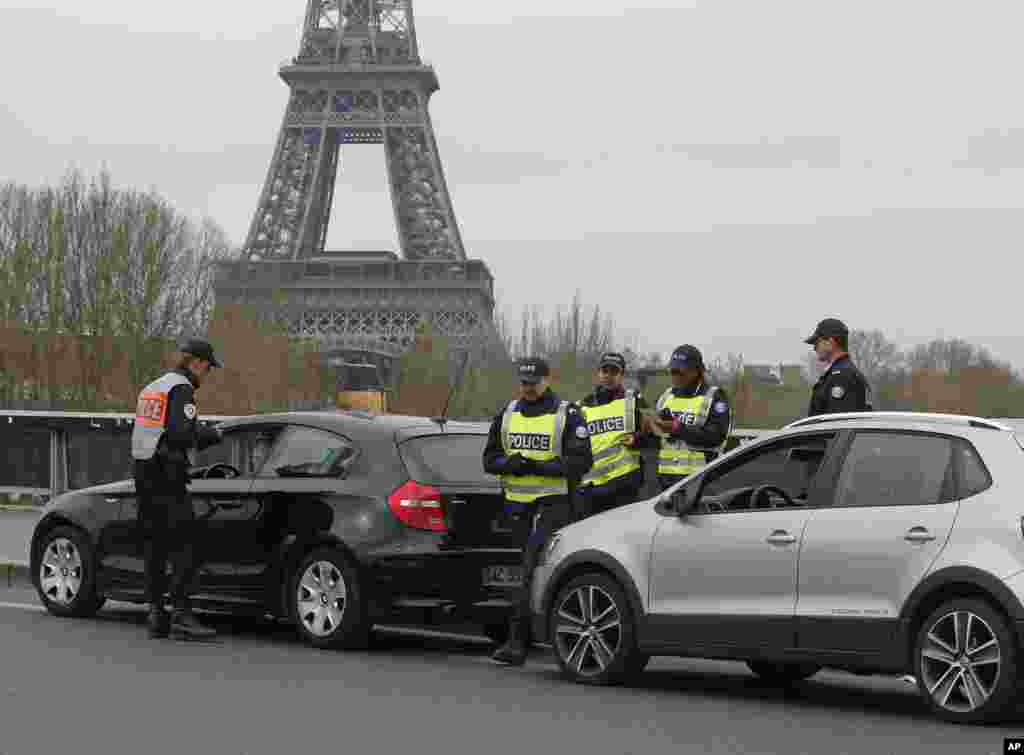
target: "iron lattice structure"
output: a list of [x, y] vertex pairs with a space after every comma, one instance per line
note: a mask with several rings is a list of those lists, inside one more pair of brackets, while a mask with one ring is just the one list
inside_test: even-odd
[[[290, 88], [290, 97], [241, 260], [221, 265], [216, 282], [218, 302], [247, 302], [282, 321], [293, 335], [318, 338], [335, 360], [371, 359], [384, 367], [413, 342], [418, 327], [427, 322], [458, 351], [498, 346], [493, 319], [493, 280], [484, 263], [466, 257], [445, 179], [428, 110], [429, 97], [440, 88], [433, 68], [420, 60], [411, 0], [308, 0], [299, 54], [280, 68], [280, 76]], [[343, 147], [382, 144], [402, 258], [388, 252], [329, 252], [324, 249]]]
[[466, 258], [443, 172], [428, 109], [429, 98], [440, 87], [434, 69], [420, 61], [410, 0], [309, 0], [299, 54], [279, 72], [292, 91], [271, 163], [246, 242], [246, 254], [253, 260], [287, 260], [319, 256], [323, 254], [342, 145], [383, 144], [402, 257], [409, 260], [438, 259], [460, 261]]

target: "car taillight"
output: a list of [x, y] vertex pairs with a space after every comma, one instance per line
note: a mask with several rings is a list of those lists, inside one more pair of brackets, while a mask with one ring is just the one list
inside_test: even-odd
[[440, 532], [448, 532], [442, 505], [440, 491], [428, 485], [424, 485], [410, 480], [392, 493], [389, 497], [389, 507], [398, 520], [411, 528]]

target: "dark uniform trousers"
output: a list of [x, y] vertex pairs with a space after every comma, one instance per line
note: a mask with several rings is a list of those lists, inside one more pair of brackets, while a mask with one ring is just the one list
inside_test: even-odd
[[[139, 504], [138, 523], [140, 527], [144, 549], [146, 593], [153, 608], [162, 608], [169, 586], [173, 607], [184, 608], [189, 595], [195, 592], [198, 569], [194, 543], [196, 534], [195, 521], [191, 499], [186, 487], [187, 469], [163, 460], [158, 454], [148, 461], [136, 461], [136, 488]], [[172, 579], [167, 579], [167, 561], [172, 565]]]
[[530, 594], [532, 578], [542, 552], [553, 533], [571, 523], [574, 518], [571, 502], [569, 496], [549, 496], [539, 499], [532, 505], [530, 513], [532, 521], [524, 548], [522, 564], [523, 570], [523, 584], [515, 611], [514, 618], [524, 621], [527, 628], [531, 617], [530, 604]]

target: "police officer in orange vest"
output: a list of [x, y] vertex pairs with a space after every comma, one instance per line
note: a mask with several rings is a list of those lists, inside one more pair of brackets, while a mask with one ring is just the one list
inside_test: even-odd
[[523, 553], [523, 584], [510, 624], [508, 641], [491, 656], [496, 662], [521, 666], [526, 660], [531, 642], [530, 584], [538, 558], [552, 533], [573, 521], [571, 493], [592, 464], [590, 441], [586, 425], [577, 405], [562, 400], [548, 387], [549, 365], [542, 358], [523, 359], [517, 366], [521, 398], [508, 404], [493, 420], [483, 456], [484, 471], [500, 477], [507, 511], [530, 516], [531, 525]]
[[[136, 489], [139, 502], [139, 523], [142, 529], [145, 549], [145, 582], [151, 608], [148, 620], [150, 637], [158, 638], [173, 634], [184, 638], [200, 639], [212, 637], [215, 632], [199, 623], [191, 612], [189, 598], [198, 568], [193, 551], [193, 507], [187, 492], [188, 474], [195, 450], [202, 450], [221, 441], [220, 430], [200, 426], [194, 394], [211, 369], [222, 366], [209, 342], [192, 338], [181, 346], [182, 355], [175, 369], [146, 386], [139, 395], [131, 442]], [[174, 612], [170, 617], [164, 609], [164, 596], [167, 591], [166, 564], [169, 558], [172, 564], [173, 578], [170, 589]]]

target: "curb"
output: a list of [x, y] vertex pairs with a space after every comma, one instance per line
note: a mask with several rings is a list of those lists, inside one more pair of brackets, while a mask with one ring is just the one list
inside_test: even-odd
[[17, 586], [31, 586], [31, 579], [30, 568], [27, 563], [21, 562], [0, 561], [0, 586], [5, 586], [9, 588]]

